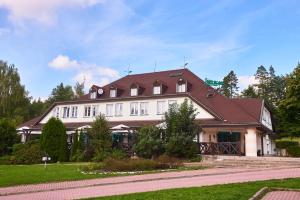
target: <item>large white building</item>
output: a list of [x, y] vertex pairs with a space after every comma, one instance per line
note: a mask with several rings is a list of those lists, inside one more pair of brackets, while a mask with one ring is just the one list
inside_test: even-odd
[[30, 135], [40, 135], [42, 127], [51, 117], [57, 117], [66, 125], [70, 141], [72, 135], [76, 130], [90, 127], [96, 116], [101, 113], [105, 115], [114, 133], [118, 133], [123, 135], [122, 140], [123, 144], [130, 143], [130, 138], [128, 135], [142, 126], [149, 125], [163, 126], [164, 114], [168, 109], [171, 104], [180, 104], [186, 99], [190, 100], [194, 105], [197, 110], [196, 120], [201, 124], [202, 130], [195, 139], [199, 144], [199, 152], [205, 154], [234, 154], [250, 156], [265, 155], [274, 154], [275, 148], [272, 138], [273, 134], [273, 130], [271, 114], [263, 100], [259, 99], [230, 99], [218, 93], [197, 76], [187, 69], [174, 70], [141, 74], [129, 75], [122, 78], [103, 87], [93, 85], [88, 94], [79, 99], [73, 101], [57, 102], [52, 105], [42, 116], [31, 120], [19, 126], [19, 130], [22, 135], [22, 140], [25, 142]]

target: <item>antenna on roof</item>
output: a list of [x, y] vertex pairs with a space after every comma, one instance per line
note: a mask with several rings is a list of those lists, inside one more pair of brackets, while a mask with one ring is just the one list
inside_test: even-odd
[[157, 62], [155, 60], [154, 72], [156, 72]]
[[123, 71], [127, 73], [127, 75], [130, 75], [132, 72], [132, 70], [130, 70], [130, 63], [127, 69], [128, 70]]
[[187, 68], [188, 62], [186, 62], [186, 57], [184, 55], [184, 63], [183, 67], [184, 69]]

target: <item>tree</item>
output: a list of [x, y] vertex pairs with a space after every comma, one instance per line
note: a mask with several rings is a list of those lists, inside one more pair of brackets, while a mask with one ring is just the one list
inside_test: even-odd
[[244, 89], [241, 93], [241, 97], [246, 98], [258, 98], [258, 96], [257, 92], [256, 92], [254, 87], [251, 85], [249, 85], [248, 88]]
[[44, 151], [51, 157], [52, 161], [56, 162], [57, 161], [67, 161], [68, 155], [67, 144], [67, 140], [66, 129], [63, 123], [58, 119], [53, 117], [48, 120], [48, 122], [43, 126], [42, 130], [41, 141], [41, 146]]
[[44, 112], [47, 108], [47, 106], [48, 104], [44, 102], [39, 98], [38, 100], [35, 100], [30, 103], [28, 107], [29, 113], [29, 118], [31, 119], [35, 117], [39, 116], [44, 113]]
[[294, 70], [287, 78], [286, 83], [286, 93], [283, 100], [280, 102], [279, 106], [279, 110], [282, 122], [282, 126], [285, 132], [286, 132], [292, 136], [300, 136], [300, 64], [299, 62], [297, 66]]
[[88, 133], [89, 138], [91, 147], [93, 148], [96, 157], [100, 156], [101, 157], [100, 161], [102, 158], [103, 157], [105, 157], [104, 154], [107, 154], [112, 151], [112, 139], [111, 134], [108, 123], [104, 115], [100, 114], [93, 123], [91, 128]]
[[15, 123], [11, 120], [7, 119], [0, 119], [0, 156], [2, 156], [11, 153], [12, 147], [18, 140]]
[[199, 124], [195, 122], [196, 112], [194, 108], [192, 102], [188, 103], [187, 99], [186, 99], [179, 107], [175, 105], [171, 106], [168, 111], [165, 115], [166, 129], [166, 153], [172, 156], [179, 157], [193, 157], [197, 152], [196, 145], [193, 140], [198, 133], [200, 132], [201, 128]]
[[57, 87], [53, 89], [51, 95], [48, 99], [48, 102], [51, 103], [57, 102], [60, 101], [66, 101], [74, 99], [74, 93], [71, 86], [68, 85], [64, 86], [63, 83], [60, 83]]
[[260, 97], [266, 100], [268, 100], [268, 90], [267, 90], [269, 83], [269, 74], [265, 67], [262, 64], [257, 70], [255, 75], [255, 79], [258, 80], [258, 84], [254, 85], [257, 87], [257, 92], [259, 96]]
[[83, 83], [76, 82], [75, 87], [74, 85], [75, 97], [78, 98], [84, 95], [84, 84], [86, 83], [82, 82]]
[[28, 93], [25, 88], [20, 82], [20, 77], [17, 70], [14, 65], [8, 65], [6, 62], [0, 61], [0, 117], [16, 119], [18, 124], [24, 120], [28, 119], [28, 112], [27, 108], [30, 102], [30, 98], [28, 97]]
[[138, 135], [137, 141], [135, 145], [134, 146], [134, 150], [137, 154], [139, 156], [145, 158], [157, 157], [162, 154], [164, 153], [164, 143], [162, 137], [162, 130], [154, 126], [147, 126], [140, 129]]
[[223, 93], [224, 95], [231, 98], [237, 96], [238, 92], [238, 88], [240, 88], [236, 85], [238, 84], [238, 79], [234, 71], [230, 71], [228, 75], [223, 78], [223, 87], [222, 85]]
[[78, 130], [76, 130], [73, 136], [73, 141], [72, 148], [71, 157], [75, 155], [77, 152], [79, 148], [79, 139]]

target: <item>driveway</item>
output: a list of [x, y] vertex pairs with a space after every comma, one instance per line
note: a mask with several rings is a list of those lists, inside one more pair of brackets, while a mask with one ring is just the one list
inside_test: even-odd
[[39, 199], [73, 199], [117, 195], [140, 192], [153, 191], [165, 189], [204, 186], [221, 184], [245, 182], [252, 181], [276, 179], [291, 178], [300, 177], [300, 168], [287, 168], [281, 167], [279, 168], [236, 168], [230, 169], [226, 168], [222, 169], [212, 169], [162, 173], [130, 176], [122, 177], [117, 177], [97, 179], [77, 181], [69, 181], [57, 183], [51, 183], [19, 186], [0, 188], [0, 199], [21, 200], [28, 199], [32, 200]]

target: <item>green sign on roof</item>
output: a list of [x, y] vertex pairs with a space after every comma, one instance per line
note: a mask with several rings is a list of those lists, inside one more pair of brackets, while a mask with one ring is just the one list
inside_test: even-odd
[[205, 83], [210, 86], [222, 86], [223, 85], [223, 81], [220, 81], [210, 80], [206, 78], [205, 79]]

